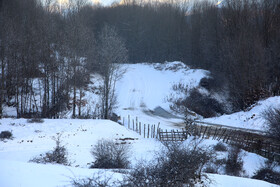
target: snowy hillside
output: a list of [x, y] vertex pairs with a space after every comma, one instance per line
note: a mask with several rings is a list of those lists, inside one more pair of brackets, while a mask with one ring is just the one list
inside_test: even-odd
[[[117, 142], [121, 142], [120, 138], [133, 138], [134, 140], [125, 141], [132, 146], [130, 160], [134, 166], [139, 160], [144, 160], [148, 161], [152, 159], [155, 151], [159, 151], [163, 145], [154, 139], [144, 139], [137, 134], [116, 123], [105, 120], [78, 120], [68, 119], [46, 120], [42, 123], [29, 123], [24, 119], [1, 119], [0, 131], [8, 130], [13, 132], [13, 140], [0, 141], [0, 163], [1, 167], [0, 174], [0, 186], [7, 187], [31, 187], [44, 186], [48, 187], [61, 186], [70, 186], [72, 180], [81, 178], [90, 177], [98, 173], [106, 173], [103, 175], [109, 175], [114, 180], [121, 180], [124, 175], [112, 170], [88, 169], [90, 165], [94, 160], [90, 153], [93, 145], [100, 139], [112, 139]], [[56, 145], [52, 139], [61, 133], [62, 142], [67, 148], [71, 166], [67, 166], [48, 164], [46, 165], [42, 164], [28, 163], [30, 159], [52, 149]], [[210, 186], [263, 186], [276, 186], [263, 181], [219, 175], [210, 174], [210, 178], [214, 181]], [[247, 154], [244, 159], [246, 160], [245, 170], [250, 177], [257, 168], [264, 162], [264, 159], [254, 154]], [[204, 145], [210, 145], [218, 142], [212, 140], [210, 141], [205, 141]]]
[[[154, 153], [162, 149], [163, 145], [155, 139], [145, 139], [138, 134], [117, 123], [107, 120], [92, 120], [70, 119], [71, 114], [71, 110], [65, 112], [64, 116], [68, 119], [44, 119], [44, 123], [31, 123], [24, 119], [17, 119], [5, 118], [0, 120], [0, 131], [11, 131], [13, 135], [13, 139], [0, 141], [0, 186], [11, 187], [29, 187], [44, 186], [48, 187], [57, 186], [71, 186], [71, 180], [76, 179], [90, 177], [96, 174], [109, 175], [113, 180], [123, 180], [124, 174], [112, 170], [88, 169], [94, 160], [90, 152], [93, 146], [101, 139], [108, 139], [113, 140], [117, 143], [123, 142], [122, 138], [130, 138], [126, 143], [132, 146], [130, 160], [133, 166], [141, 160], [147, 162], [152, 160]], [[175, 92], [171, 89], [173, 84], [183, 83], [190, 88], [199, 86], [200, 79], [208, 75], [208, 71], [197, 69], [191, 69], [179, 61], [161, 64], [126, 64], [122, 66], [127, 71], [117, 83], [116, 88], [118, 104], [115, 112], [122, 117], [120, 120], [126, 125], [129, 116], [131, 120], [136, 118], [144, 124], [159, 124], [162, 129], [169, 129], [184, 128], [184, 123], [183, 116], [177, 115], [170, 110], [169, 105], [166, 98]], [[280, 97], [274, 97], [259, 102], [248, 111], [235, 113], [230, 115], [223, 115], [219, 117], [204, 119], [203, 121], [245, 128], [249, 128], [262, 130], [264, 126], [264, 121], [261, 115], [262, 111], [270, 107], [277, 106], [280, 101]], [[53, 149], [55, 145], [54, 139], [60, 135], [62, 143], [67, 148], [68, 156], [71, 166], [65, 166], [49, 164], [40, 164], [30, 163], [29, 160], [37, 156]], [[252, 186], [276, 186], [263, 181], [255, 180], [247, 178], [241, 178], [215, 174], [209, 174], [208, 176], [214, 181], [209, 186], [235, 186], [239, 186], [243, 187]], [[91, 82], [85, 92], [84, 98], [87, 104], [82, 109], [82, 113], [90, 113], [95, 112], [95, 107], [99, 100], [99, 96], [95, 89], [100, 85], [100, 75], [92, 75]], [[251, 177], [257, 169], [263, 165], [266, 159], [255, 154], [242, 151], [244, 163], [245, 176]], [[219, 141], [213, 140], [206, 140], [202, 143], [206, 146], [214, 146]], [[11, 115], [14, 108], [5, 107], [5, 112]], [[228, 153], [219, 153], [218, 158], [225, 158]], [[159, 114], [157, 111], [163, 111], [164, 115]], [[177, 97], [182, 97], [179, 95], [173, 95]]]
[[[209, 72], [201, 69], [192, 69], [181, 62], [167, 62], [163, 64], [155, 63], [157, 64], [125, 64], [126, 72], [120, 81], [118, 82], [116, 87], [118, 95], [118, 108], [116, 113], [127, 120], [129, 114], [132, 120], [137, 117], [142, 123], [151, 124], [157, 124], [160, 122], [162, 128], [170, 129], [182, 127], [183, 119], [179, 117], [171, 119], [157, 115], [152, 112], [156, 107], [160, 107], [168, 112], [172, 112], [169, 107], [170, 103], [166, 100], [173, 92], [172, 85], [181, 83], [191, 88], [198, 86], [201, 78], [206, 77]], [[173, 125], [176, 123], [177, 127]], [[176, 95], [177, 97], [181, 96]]]
[[266, 127], [266, 123], [263, 117], [262, 113], [266, 110], [270, 108], [280, 107], [279, 106], [280, 102], [280, 98], [279, 96], [275, 96], [258, 102], [247, 110], [248, 111], [242, 111], [238, 112], [228, 115], [224, 115], [217, 117], [204, 119], [203, 121], [213, 123], [231, 126], [233, 127], [237, 127], [251, 129], [260, 130], [264, 131]]
[[[168, 97], [185, 97], [178, 92], [174, 92], [172, 89], [172, 85], [180, 83], [189, 87], [189, 89], [198, 87], [201, 79], [209, 75], [208, 71], [200, 69], [192, 69], [181, 62], [166, 62], [162, 64], [158, 63], [123, 64], [121, 68], [126, 70], [123, 76], [116, 84], [117, 104], [115, 111], [115, 113], [121, 117], [122, 122], [127, 123], [128, 116], [132, 119], [138, 118], [139, 121], [146, 124], [161, 124], [161, 128], [171, 129], [184, 127], [184, 117], [177, 114], [170, 110], [170, 104], [167, 100]], [[243, 111], [228, 115], [224, 115], [217, 117], [205, 119], [202, 119], [202, 121], [230, 126], [260, 130], [264, 130], [265, 122], [261, 115], [261, 112], [271, 107], [277, 106], [280, 102], [279, 97], [273, 97], [259, 102], [247, 111]], [[95, 117], [98, 116], [100, 103], [100, 92], [99, 90], [102, 83], [100, 75], [96, 74], [92, 74], [88, 86], [83, 91], [83, 95], [82, 99], [84, 104], [81, 108], [81, 112], [83, 116]], [[4, 116], [16, 116], [16, 109], [12, 107], [4, 107]], [[38, 81], [36, 78], [33, 85], [34, 94], [39, 98], [43, 97], [40, 92]], [[175, 115], [175, 116], [168, 116], [160, 115], [154, 111], [157, 107]], [[60, 117], [65, 118], [71, 118], [72, 114], [72, 107], [68, 110], [60, 114]], [[220, 102], [225, 103], [225, 100], [218, 99]], [[78, 106], [76, 109], [76, 113], [78, 113]], [[205, 89], [199, 89], [205, 92]], [[79, 98], [79, 93], [77, 93], [77, 97]]]

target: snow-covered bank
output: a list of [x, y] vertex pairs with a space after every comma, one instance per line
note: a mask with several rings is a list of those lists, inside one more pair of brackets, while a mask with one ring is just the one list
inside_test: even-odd
[[278, 185], [273, 184], [263, 181], [253, 179], [237, 177], [224, 175], [212, 174], [208, 174], [209, 178], [213, 181], [209, 186], [214, 187], [277, 187]]
[[209, 118], [202, 120], [206, 122], [214, 123], [231, 126], [236, 127], [260, 130], [264, 131], [266, 128], [266, 123], [262, 113], [266, 110], [270, 108], [279, 107], [280, 101], [280, 96], [274, 96], [276, 97], [271, 97], [264, 100], [262, 100], [258, 102], [254, 105], [247, 110], [249, 111], [242, 111], [238, 112], [228, 115], [224, 115], [217, 117]]

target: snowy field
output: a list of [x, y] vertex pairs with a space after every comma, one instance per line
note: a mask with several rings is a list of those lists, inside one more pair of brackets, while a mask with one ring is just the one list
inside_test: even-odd
[[[141, 160], [150, 161], [153, 157], [155, 151], [159, 151], [163, 147], [161, 143], [154, 139], [144, 139], [137, 134], [116, 123], [105, 120], [93, 120], [45, 119], [43, 123], [28, 123], [26, 119], [1, 119], [0, 131], [8, 130], [13, 132], [14, 139], [0, 142], [0, 186], [7, 187], [31, 187], [44, 186], [48, 187], [57, 186], [70, 186], [72, 179], [76, 179], [90, 177], [97, 173], [104, 172], [115, 180], [122, 180], [122, 174], [109, 170], [88, 169], [94, 160], [90, 153], [93, 145], [100, 139], [112, 139], [118, 142], [120, 138], [131, 138], [135, 139], [126, 142], [132, 146], [130, 161], [134, 165]], [[54, 138], [61, 133], [62, 140], [62, 144], [66, 146], [71, 166], [67, 166], [47, 164], [47, 165], [27, 162], [32, 158], [48, 151], [52, 150], [55, 145]], [[268, 183], [256, 180], [218, 175], [211, 174], [210, 176], [215, 182], [209, 186], [274, 186]], [[249, 153], [244, 157], [245, 163], [246, 174], [252, 175], [255, 170], [263, 164], [264, 159], [254, 154]], [[217, 143], [216, 141], [210, 140], [203, 143], [209, 145]]]
[[[0, 132], [8, 130], [13, 133], [13, 140], [0, 141], [0, 187], [39, 187], [71, 186], [72, 179], [76, 179], [90, 177], [97, 173], [104, 173], [116, 180], [122, 180], [123, 174], [110, 170], [87, 169], [94, 161], [90, 152], [92, 148], [98, 140], [103, 139], [115, 140], [117, 142], [121, 142], [120, 138], [132, 138], [135, 140], [129, 140], [125, 143], [132, 145], [130, 160], [133, 166], [140, 160], [149, 161], [152, 159], [155, 151], [159, 151], [163, 145], [158, 141], [154, 139], [145, 139], [138, 134], [112, 121], [104, 120], [56, 119], [44, 119], [44, 123], [30, 123], [25, 119], [17, 119], [8, 118], [0, 120]], [[127, 122], [128, 114], [132, 120], [137, 117], [140, 122], [147, 124], [156, 124], [160, 123], [160, 127], [166, 129], [182, 128], [183, 120], [179, 115], [178, 118], [166, 118], [155, 115], [150, 112], [159, 106], [170, 113], [169, 104], [166, 99], [172, 92], [172, 84], [184, 83], [190, 87], [188, 88], [197, 87], [201, 78], [207, 76], [208, 72], [204, 70], [192, 69], [179, 62], [161, 64], [125, 64], [126, 72], [117, 84], [118, 104], [116, 113], [121, 116], [121, 120]], [[215, 118], [204, 119], [205, 121], [239, 127], [257, 129], [263, 129], [263, 119], [260, 114], [265, 109], [279, 104], [280, 97], [274, 97], [260, 102], [254, 106], [251, 110], [244, 112], [240, 112], [230, 115], [225, 115]], [[52, 150], [55, 145], [54, 137], [61, 136], [62, 144], [66, 146], [71, 166], [67, 166], [48, 164], [40, 164], [30, 163], [29, 160], [39, 155]], [[252, 186], [257, 187], [276, 186], [263, 181], [213, 174], [208, 175], [214, 181], [210, 186], [218, 186], [223, 187], [238, 186], [243, 187]], [[250, 177], [264, 163], [265, 159], [255, 154], [244, 152], [244, 163], [245, 175]], [[85, 96], [91, 105], [97, 102], [97, 96], [90, 91], [87, 91]], [[209, 146], [215, 145], [218, 141], [210, 140], [205, 140], [204, 144]], [[87, 106], [82, 110], [87, 111], [92, 110], [91, 106]], [[6, 108], [4, 112], [12, 114], [12, 109]], [[92, 77], [93, 83], [99, 77]], [[219, 157], [226, 157], [224, 153]], [[64, 116], [69, 117], [70, 113]]]

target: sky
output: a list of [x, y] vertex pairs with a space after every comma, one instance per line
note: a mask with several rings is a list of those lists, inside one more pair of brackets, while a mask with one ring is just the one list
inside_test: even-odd
[[[88, 1], [93, 3], [95, 4], [99, 3], [106, 6], [110, 5], [114, 2], [118, 2], [122, 0], [88, 0]], [[217, 5], [221, 3], [223, 0], [211, 0], [209, 1], [214, 1]], [[70, 0], [57, 0], [60, 2], [58, 3], [64, 4], [62, 3], [66, 3]], [[155, 0], [158, 1], [165, 1], [163, 0]], [[186, 0], [189, 1], [193, 1], [191, 0]]]

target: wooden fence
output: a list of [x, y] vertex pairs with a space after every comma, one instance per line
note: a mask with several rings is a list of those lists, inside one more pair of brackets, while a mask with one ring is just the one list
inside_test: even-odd
[[222, 127], [205, 126], [194, 123], [186, 124], [186, 129], [179, 130], [175, 131], [167, 131], [159, 130], [158, 137], [159, 141], [184, 141], [189, 135], [194, 136], [200, 138], [207, 139], [211, 138], [215, 140], [222, 141], [228, 144], [235, 145], [249, 152], [255, 153], [267, 158], [270, 158], [275, 160], [280, 161], [280, 142], [273, 139], [262, 134], [255, 133], [251, 132], [243, 131], [239, 129], [230, 129]]
[[139, 121], [137, 117], [135, 119], [131, 119], [130, 115], [129, 114], [126, 120], [123, 116], [122, 121], [122, 125], [123, 125], [129, 129], [132, 130], [136, 132], [145, 138], [158, 138], [159, 127], [160, 123], [156, 124], [148, 124], [142, 123]]
[[245, 129], [222, 126], [217, 125], [219, 124], [209, 125], [200, 125], [201, 123], [196, 122], [192, 121], [187, 124], [185, 129], [177, 130], [173, 130], [169, 131], [160, 129], [159, 127], [160, 123], [158, 125], [152, 124], [144, 124], [138, 121], [138, 118], [132, 119], [131, 120], [129, 115], [127, 119], [123, 118], [122, 124], [128, 128], [138, 133], [145, 138], [156, 138], [162, 141], [182, 141], [186, 140], [190, 136], [194, 136], [198, 138], [208, 139], [211, 138], [214, 140], [222, 141], [228, 144], [235, 145], [249, 152], [252, 152], [260, 155], [264, 157], [280, 161], [280, 142], [267, 136], [260, 131], [253, 131], [255, 130], [248, 131]]

